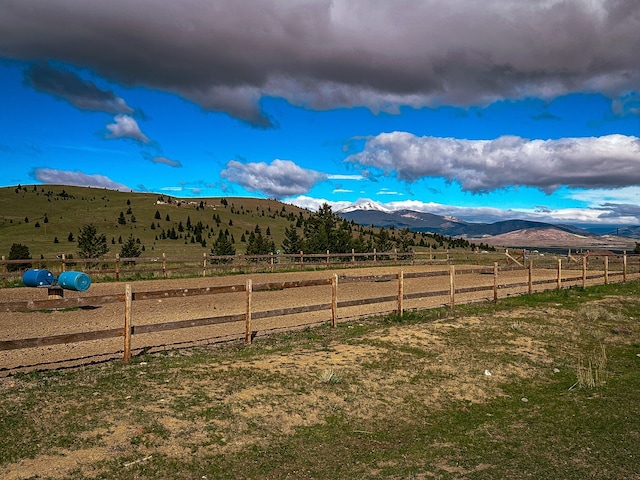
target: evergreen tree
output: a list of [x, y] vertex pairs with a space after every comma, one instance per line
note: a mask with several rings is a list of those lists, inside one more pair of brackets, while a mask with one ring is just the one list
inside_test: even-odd
[[[220, 230], [218, 237], [214, 243], [211, 251], [212, 255], [218, 256], [231, 255], [235, 255], [236, 251], [233, 245], [227, 236]], [[217, 259], [211, 261], [214, 263], [226, 263], [232, 260], [230, 259]]]
[[250, 233], [245, 252], [246, 255], [265, 255], [275, 251], [275, 243], [271, 240], [263, 236], [258, 226], [258, 233], [252, 232]]
[[298, 233], [298, 231], [293, 223], [290, 227], [285, 228], [284, 235], [284, 239], [282, 243], [282, 247], [283, 253], [288, 254], [295, 254], [300, 252], [303, 248], [303, 240]]
[[353, 244], [349, 225], [346, 220], [341, 220], [331, 211], [331, 207], [326, 203], [319, 208], [318, 212], [310, 216], [304, 223], [304, 232], [305, 238], [304, 251], [311, 253], [323, 253], [328, 250], [335, 253], [343, 253], [350, 252]]
[[[125, 258], [130, 258], [139, 257], [141, 254], [141, 250], [137, 243], [132, 234], [131, 233], [127, 240], [122, 246], [120, 252], [120, 257]], [[130, 263], [135, 263], [134, 261], [130, 261], [126, 263], [132, 264]]]
[[[22, 260], [31, 259], [31, 255], [28, 246], [21, 244], [13, 243], [10, 249], [9, 253], [8, 260]], [[12, 272], [33, 267], [29, 261], [24, 263], [10, 263], [6, 264], [7, 271]]]
[[105, 234], [97, 234], [97, 228], [92, 224], [87, 224], [82, 227], [78, 237], [78, 253], [81, 258], [97, 258], [104, 255], [109, 251]]

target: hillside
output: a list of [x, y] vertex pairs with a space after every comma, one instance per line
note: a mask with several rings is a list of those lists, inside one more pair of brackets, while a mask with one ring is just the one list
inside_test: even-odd
[[[119, 239], [125, 241], [131, 234], [144, 246], [143, 257], [152, 257], [165, 253], [170, 256], [186, 255], [191, 256], [209, 253], [213, 242], [221, 230], [228, 230], [233, 237], [238, 253], [242, 253], [245, 247], [241, 239], [259, 225], [263, 233], [269, 232], [276, 245], [281, 245], [285, 230], [300, 215], [307, 216], [311, 212], [273, 200], [246, 198], [228, 198], [178, 199], [174, 197], [149, 193], [129, 193], [97, 188], [50, 185], [24, 186], [0, 188], [0, 254], [7, 256], [13, 243], [28, 245], [33, 258], [51, 258], [63, 254], [77, 256], [77, 238], [82, 225], [93, 223], [100, 234], [106, 234], [111, 256], [120, 252]], [[185, 229], [189, 221], [193, 226], [202, 223], [204, 245], [196, 242], [194, 236]], [[177, 239], [162, 238], [162, 233], [174, 229]], [[71, 233], [74, 240], [69, 242]]]
[[531, 228], [527, 229], [516, 230], [482, 239], [487, 243], [495, 246], [528, 247], [545, 248], [562, 247], [566, 247], [575, 249], [584, 248], [592, 250], [597, 248], [626, 250], [630, 251], [634, 249], [635, 245], [635, 241], [631, 238], [590, 235], [582, 235], [555, 228]]

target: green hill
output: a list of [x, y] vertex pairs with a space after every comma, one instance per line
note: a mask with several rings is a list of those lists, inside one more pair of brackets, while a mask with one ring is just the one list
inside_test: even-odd
[[[299, 215], [308, 216], [308, 211], [273, 200], [249, 198], [212, 198], [182, 199], [160, 194], [125, 192], [96, 188], [53, 185], [30, 185], [0, 188], [0, 254], [8, 257], [11, 245], [17, 243], [28, 247], [33, 258], [54, 258], [60, 254], [78, 256], [77, 239], [82, 226], [90, 223], [96, 226], [99, 234], [105, 233], [108, 243], [110, 257], [120, 252], [121, 244], [132, 234], [144, 248], [141, 257], [154, 257], [160, 255], [194, 257], [209, 252], [220, 230], [228, 230], [235, 241], [234, 245], [238, 253], [244, 253], [245, 244], [240, 240], [259, 225], [264, 235], [268, 231], [278, 248], [282, 242], [285, 230]], [[201, 243], [196, 241], [195, 228], [201, 222]], [[168, 238], [173, 231], [176, 238]]]

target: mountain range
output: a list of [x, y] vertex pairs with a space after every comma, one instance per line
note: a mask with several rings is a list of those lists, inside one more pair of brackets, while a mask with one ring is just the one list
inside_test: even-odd
[[361, 225], [401, 229], [408, 228], [413, 231], [435, 233], [454, 237], [477, 238], [486, 243], [515, 246], [574, 246], [575, 248], [593, 246], [608, 248], [632, 248], [635, 242], [631, 239], [640, 239], [640, 227], [626, 227], [618, 229], [608, 227], [600, 233], [566, 224], [554, 224], [517, 219], [508, 220], [491, 223], [470, 223], [455, 217], [438, 215], [405, 209], [391, 210], [372, 201], [360, 203], [337, 211], [337, 215]]

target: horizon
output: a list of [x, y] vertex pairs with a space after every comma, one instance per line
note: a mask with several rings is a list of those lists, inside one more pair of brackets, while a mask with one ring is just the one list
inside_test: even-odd
[[28, 0], [6, 0], [0, 8], [0, 82], [4, 113], [0, 117], [0, 154], [4, 168], [1, 186], [62, 184], [169, 195], [181, 199], [224, 197], [272, 198], [311, 210], [326, 202], [336, 211], [358, 202], [373, 201], [391, 210], [405, 209], [457, 218], [472, 223], [491, 223], [513, 219], [604, 228], [640, 225], [640, 59], [635, 51], [640, 43], [640, 3], [627, 1], [548, 0], [540, 3], [454, 0], [444, 5], [434, 0], [407, 1], [394, 4], [339, 0], [271, 1], [255, 6], [228, 1], [185, 0], [180, 10], [171, 2], [117, 0], [88, 6], [79, 0], [52, 0], [33, 7]]

